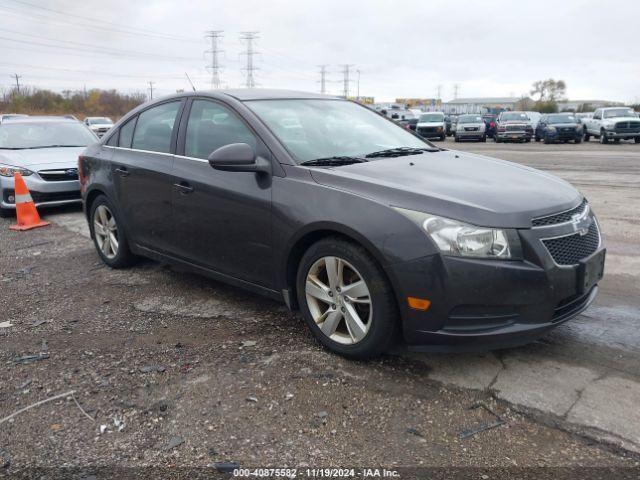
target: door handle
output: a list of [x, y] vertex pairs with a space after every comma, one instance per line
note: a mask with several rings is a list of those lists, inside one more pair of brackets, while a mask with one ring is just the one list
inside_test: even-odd
[[115, 169], [115, 172], [119, 173], [119, 174], [124, 177], [130, 175], [130, 172], [124, 167], [119, 167]]
[[194, 187], [193, 187], [188, 184], [184, 182], [180, 182], [182, 183], [175, 183], [173, 186], [178, 189], [184, 194], [188, 194], [193, 192], [194, 191]]

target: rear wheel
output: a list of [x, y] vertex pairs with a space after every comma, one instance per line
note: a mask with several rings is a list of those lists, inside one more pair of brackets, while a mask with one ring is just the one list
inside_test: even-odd
[[384, 273], [374, 258], [361, 246], [339, 238], [330, 237], [322, 240], [311, 246], [300, 261], [297, 277], [297, 298], [303, 314], [314, 335], [323, 346], [336, 353], [352, 358], [367, 358], [379, 355], [391, 346], [395, 338], [398, 321], [398, 315], [394, 294]]
[[130, 265], [134, 262], [135, 258], [130, 250], [127, 238], [115, 209], [112, 204], [106, 196], [100, 195], [94, 201], [91, 206], [90, 215], [90, 230], [97, 251], [103, 262], [112, 268], [122, 268]]

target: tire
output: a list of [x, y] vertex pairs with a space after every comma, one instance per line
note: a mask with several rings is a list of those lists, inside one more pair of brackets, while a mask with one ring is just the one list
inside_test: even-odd
[[575, 144], [579, 144], [582, 143], [582, 137], [579, 137], [575, 139]]
[[547, 135], [546, 137], [545, 135], [544, 140], [544, 144], [551, 144], [552, 142]]
[[[361, 246], [337, 237], [328, 237], [312, 245], [304, 254], [299, 264], [296, 282], [298, 302], [303, 315], [316, 339], [326, 348], [331, 351], [349, 358], [362, 359], [378, 356], [390, 348], [395, 340], [398, 331], [399, 317], [394, 294], [388, 280], [376, 260]], [[357, 295], [360, 300], [368, 298], [370, 303], [349, 301], [348, 297], [337, 287], [354, 284], [354, 278], [363, 280], [368, 295]], [[341, 280], [332, 282], [327, 278], [327, 265], [333, 265], [333, 269], [338, 270], [336, 259], [343, 263], [343, 273]], [[361, 320], [359, 325], [367, 330], [349, 328], [344, 314], [355, 310]], [[322, 329], [329, 320], [315, 322], [315, 318], [322, 319], [327, 312], [333, 315], [335, 322], [327, 327], [333, 332], [329, 335], [325, 334]], [[324, 299], [307, 293], [307, 281], [310, 274], [315, 281], [309, 283]], [[350, 325], [356, 324], [351, 320]]]
[[494, 136], [494, 142], [497, 143], [501, 143], [501, 141], [498, 136], [497, 134], [495, 135]]
[[486, 143], [487, 139], [487, 136], [485, 135], [478, 141], [485, 143]]
[[445, 141], [446, 139], [446, 135], [443, 134], [440, 138], [440, 141]]
[[536, 136], [535, 137], [535, 142], [539, 142], [541, 141], [540, 137]]
[[634, 143], [640, 143], [640, 137], [635, 137], [634, 141], [636, 142]]
[[525, 143], [529, 143], [531, 142], [531, 138], [526, 138], [525, 141]]
[[460, 140], [459, 138], [456, 134], [454, 137], [454, 140], [457, 144]]
[[[98, 254], [103, 262], [111, 268], [123, 268], [132, 265], [136, 260], [129, 247], [129, 243], [117, 210], [106, 196], [100, 195], [92, 203], [90, 209], [90, 220], [89, 224], [91, 235]], [[109, 225], [109, 231], [103, 229], [107, 234], [103, 235], [96, 229], [98, 224], [102, 225], [106, 224]], [[116, 238], [117, 244], [114, 246], [112, 238]], [[116, 228], [114, 230], [111, 224]]]
[[608, 139], [606, 136], [604, 131], [601, 131], [600, 137], [599, 139], [601, 144], [608, 144]]
[[589, 133], [585, 130], [583, 139], [585, 142], [589, 142], [591, 137]]

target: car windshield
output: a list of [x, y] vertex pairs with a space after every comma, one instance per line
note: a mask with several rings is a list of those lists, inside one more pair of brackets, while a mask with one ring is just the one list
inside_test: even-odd
[[572, 115], [568, 115], [564, 114], [566, 115], [549, 115], [548, 119], [548, 123], [576, 123], [576, 118]]
[[482, 121], [482, 117], [478, 115], [461, 115], [458, 119], [458, 123], [481, 123]]
[[625, 108], [621, 108], [617, 109], [603, 110], [603, 118], [629, 117], [634, 117], [636, 116], [635, 112], [631, 109]]
[[102, 117], [96, 117], [88, 119], [88, 123], [93, 125], [96, 124], [111, 124], [113, 123], [110, 118]]
[[419, 122], [440, 122], [444, 121], [444, 115], [440, 114], [424, 114], [419, 117]]
[[369, 154], [383, 150], [403, 148], [414, 149], [437, 149], [433, 145], [417, 137], [401, 126], [389, 121], [382, 116], [366, 108], [352, 102], [340, 100], [306, 99], [289, 99], [285, 100], [255, 100], [245, 102], [271, 130], [299, 163], [321, 159], [351, 157], [362, 158]]
[[501, 117], [502, 122], [503, 121], [529, 121], [529, 117], [524, 113], [510, 112], [512, 113], [503, 113]]
[[96, 136], [80, 123], [70, 122], [43, 122], [39, 123], [33, 122], [27, 123], [5, 123], [0, 126], [0, 149], [30, 149], [35, 148], [58, 147], [86, 146], [97, 141]]

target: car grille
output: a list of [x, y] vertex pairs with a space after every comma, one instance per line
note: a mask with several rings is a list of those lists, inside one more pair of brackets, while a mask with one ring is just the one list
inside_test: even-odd
[[588, 204], [586, 199], [583, 199], [582, 203], [576, 207], [570, 210], [556, 214], [548, 216], [536, 218], [532, 220], [532, 225], [535, 227], [548, 226], [567, 222], [571, 221], [573, 216], [577, 214], [582, 214], [586, 209]]
[[581, 260], [594, 253], [597, 249], [600, 243], [600, 234], [595, 220], [589, 228], [587, 234], [583, 235], [579, 233], [558, 238], [545, 240], [542, 241], [557, 265], [576, 265]]
[[572, 316], [584, 308], [591, 296], [594, 286], [589, 292], [569, 297], [558, 303], [554, 311], [552, 321], [557, 322]]
[[640, 122], [636, 121], [630, 121], [626, 122], [620, 122], [616, 123], [615, 129], [617, 133], [640, 133]]
[[513, 132], [520, 132], [525, 130], [525, 125], [506, 125], [506, 131]]
[[465, 127], [464, 130], [467, 131], [478, 131], [478, 127]]
[[65, 181], [78, 180], [78, 173], [76, 168], [71, 168], [69, 169], [47, 170], [38, 171], [39, 176], [46, 181]]
[[417, 130], [419, 134], [427, 134], [436, 133], [437, 131], [437, 127], [421, 127], [417, 129]]

